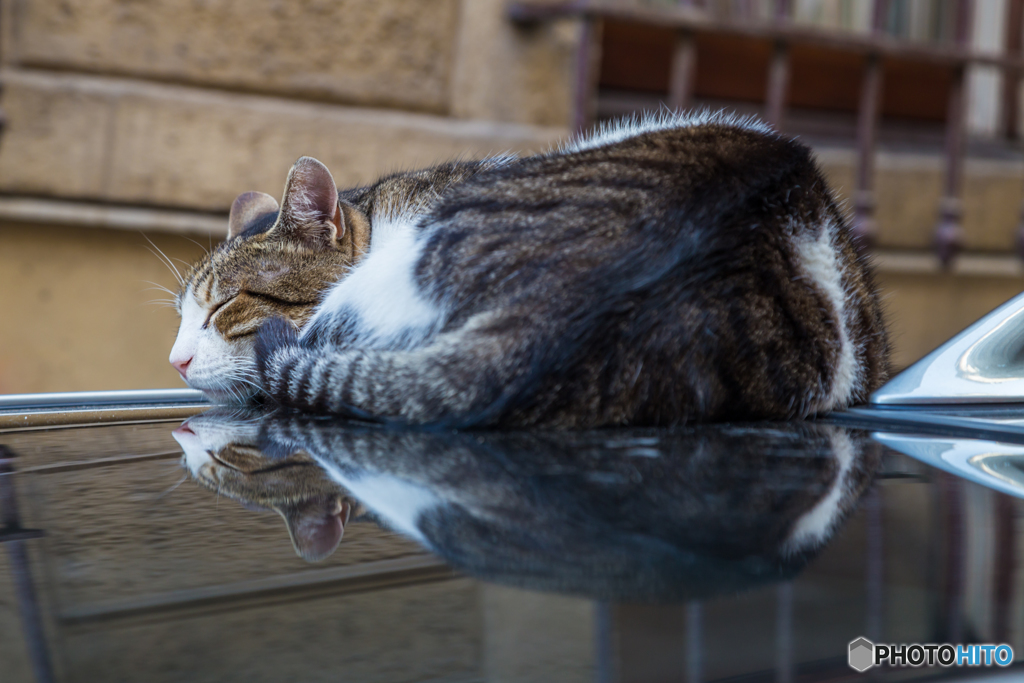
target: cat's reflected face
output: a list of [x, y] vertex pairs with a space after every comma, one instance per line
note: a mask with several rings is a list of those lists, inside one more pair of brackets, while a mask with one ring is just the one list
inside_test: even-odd
[[184, 452], [183, 462], [194, 480], [218, 494], [237, 500], [250, 509], [274, 511], [284, 519], [296, 553], [308, 561], [319, 561], [331, 555], [339, 545], [353, 509], [353, 503], [339, 486], [330, 480], [308, 455], [300, 451], [281, 457], [269, 457], [254, 445], [259, 430], [257, 425], [224, 424], [205, 420], [200, 416], [188, 421], [172, 433]]

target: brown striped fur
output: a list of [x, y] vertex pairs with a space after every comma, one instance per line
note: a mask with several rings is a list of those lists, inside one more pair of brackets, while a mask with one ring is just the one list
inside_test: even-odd
[[[311, 218], [302, 230], [284, 231], [289, 241], [329, 251], [331, 241], [308, 236], [331, 232], [338, 206], [357, 210], [370, 223], [370, 252], [322, 298], [319, 309], [262, 325], [255, 352], [262, 392], [275, 401], [301, 410], [450, 427], [656, 425], [702, 420], [805, 417], [865, 400], [887, 377], [888, 344], [878, 296], [867, 264], [858, 255], [845, 218], [807, 148], [754, 123], [707, 115], [647, 120], [610, 129], [558, 152], [469, 168], [451, 182], [432, 169], [331, 196], [307, 182]], [[339, 278], [308, 269], [311, 290]], [[400, 202], [380, 197], [388, 181], [405, 189]], [[288, 211], [296, 169], [292, 171], [281, 214]]]
[[[200, 345], [182, 353], [193, 360], [185, 378], [189, 384], [210, 394], [215, 400], [236, 400], [254, 394], [253, 337], [261, 325], [272, 317], [281, 318], [300, 328], [307, 322], [328, 287], [354, 266], [370, 247], [370, 215], [393, 212], [429, 205], [438, 192], [473, 175], [482, 165], [478, 162], [448, 163], [429, 169], [391, 175], [370, 186], [351, 189], [339, 195], [328, 170], [316, 161], [305, 157], [296, 163], [287, 180], [281, 209], [273, 198], [261, 193], [250, 192], [239, 195], [232, 207], [228, 238], [190, 268], [184, 278], [175, 304], [180, 315], [192, 302], [201, 309], [203, 330], [211, 326], [225, 343], [210, 350]], [[337, 216], [318, 215], [307, 206], [310, 188], [328, 192], [338, 210]], [[212, 356], [220, 362], [211, 378], [203, 365]], [[184, 320], [179, 340], [185, 331]]]

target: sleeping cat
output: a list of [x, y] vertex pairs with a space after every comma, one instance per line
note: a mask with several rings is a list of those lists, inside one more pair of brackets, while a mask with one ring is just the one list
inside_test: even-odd
[[182, 325], [170, 359], [190, 384], [218, 396], [258, 391], [275, 402], [308, 411], [450, 427], [658, 425], [700, 420], [803, 417], [860, 402], [886, 379], [888, 346], [879, 300], [867, 265], [858, 257], [846, 220], [807, 148], [752, 120], [700, 113], [621, 121], [554, 152], [521, 159], [503, 157], [386, 178], [367, 188], [337, 192], [328, 170], [313, 159], [301, 158], [289, 175], [281, 208], [268, 196], [242, 195], [231, 212], [229, 239], [192, 272], [180, 296]]

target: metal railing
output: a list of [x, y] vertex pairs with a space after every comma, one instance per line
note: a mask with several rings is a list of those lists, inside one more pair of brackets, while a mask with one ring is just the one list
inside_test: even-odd
[[[790, 75], [790, 54], [792, 46], [814, 46], [858, 55], [864, 65], [857, 109], [857, 158], [853, 201], [855, 218], [853, 226], [862, 246], [872, 246], [876, 237], [874, 165], [882, 100], [884, 61], [890, 58], [948, 68], [951, 78], [946, 109], [943, 187], [932, 243], [942, 263], [947, 267], [963, 247], [962, 202], [966, 112], [965, 74], [970, 66], [996, 67], [1003, 74], [1000, 95], [1004, 135], [1017, 138], [1018, 95], [1024, 60], [1021, 55], [1021, 28], [1024, 21], [1024, 0], [1009, 0], [1007, 5], [1005, 48], [1002, 54], [978, 51], [970, 45], [973, 0], [953, 0], [948, 40], [943, 43], [923, 43], [891, 35], [885, 29], [891, 0], [873, 0], [869, 30], [862, 34], [802, 25], [793, 20], [792, 0], [775, 0], [770, 20], [758, 20], [750, 11], [725, 17], [709, 12], [702, 0], [681, 0], [657, 4], [606, 0], [577, 0], [570, 2], [509, 2], [508, 15], [513, 22], [527, 24], [567, 17], [583, 20], [576, 64], [574, 103], [574, 126], [578, 130], [592, 125], [596, 110], [602, 21], [621, 21], [676, 31], [669, 83], [668, 106], [679, 110], [691, 105], [698, 59], [695, 37], [701, 33], [770, 41], [773, 47], [766, 79], [765, 118], [780, 129], [786, 115]], [[1024, 222], [1016, 227], [1018, 251], [1024, 257]]]
[[191, 388], [170, 389], [107, 391], [0, 395], [0, 430], [51, 428], [111, 422], [169, 420], [182, 419], [212, 406], [202, 392]]

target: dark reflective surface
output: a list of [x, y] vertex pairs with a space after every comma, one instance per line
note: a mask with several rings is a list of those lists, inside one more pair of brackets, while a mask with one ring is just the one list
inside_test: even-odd
[[663, 601], [703, 597], [790, 578], [816, 554], [857, 502], [879, 463], [882, 447], [862, 433], [831, 425], [802, 422], [765, 426], [711, 425], [673, 430], [627, 430], [594, 432], [496, 433], [411, 432], [301, 417], [252, 415], [239, 418], [213, 412], [193, 418], [175, 432], [193, 476], [212, 489], [246, 503], [272, 507], [283, 516], [298, 554], [317, 559], [334, 550], [352, 506], [419, 543], [460, 571], [484, 580], [604, 599]]
[[[289, 416], [207, 414], [176, 422], [0, 433], [10, 456], [0, 477], [4, 515], [0, 567], [0, 681], [356, 680], [361, 681], [580, 681], [847, 680], [846, 644], [862, 634], [879, 642], [1007, 642], [1024, 652], [1024, 574], [1018, 534], [1021, 501], [985, 479], [956, 474], [942, 454], [952, 452], [995, 481], [1020, 481], [1020, 446], [859, 428], [823, 423], [708, 425], [676, 430], [612, 430], [584, 433], [451, 433], [390, 431], [379, 427]], [[882, 677], [976, 676], [980, 670], [931, 670], [877, 671]]]

